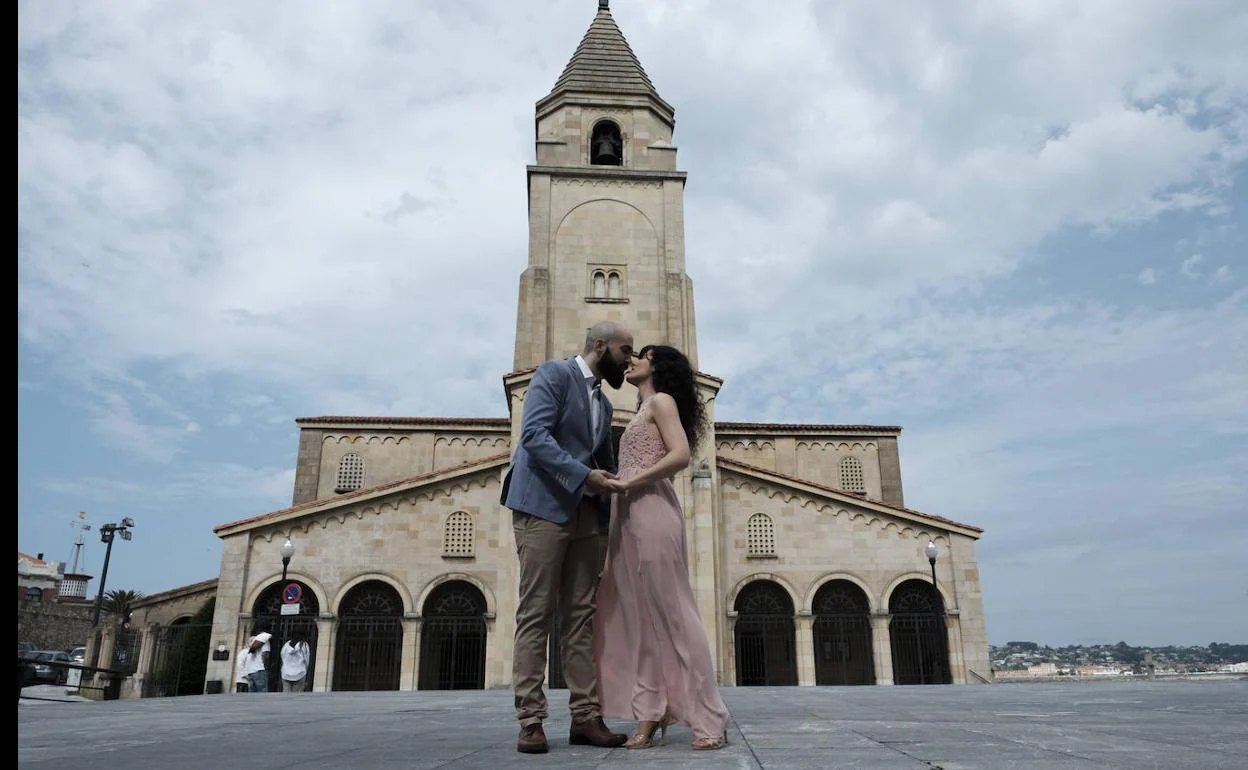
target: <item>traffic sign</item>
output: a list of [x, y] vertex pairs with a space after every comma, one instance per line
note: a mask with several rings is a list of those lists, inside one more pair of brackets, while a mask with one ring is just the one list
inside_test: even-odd
[[296, 615], [300, 614], [300, 604], [282, 604], [280, 610], [280, 615], [284, 616], [289, 615]]
[[301, 601], [302, 591], [301, 586], [296, 583], [290, 583], [283, 589], [283, 602], [286, 604], [297, 604]]

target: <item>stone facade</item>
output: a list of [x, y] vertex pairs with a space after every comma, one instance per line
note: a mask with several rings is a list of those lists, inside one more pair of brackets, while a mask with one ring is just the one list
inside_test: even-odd
[[[503, 375], [507, 418], [302, 417], [292, 507], [215, 528], [224, 545], [212, 637], [229, 645], [231, 660], [210, 661], [207, 677], [231, 688], [234, 652], [259, 625], [279, 621], [274, 602], [283, 572], [278, 548], [288, 537], [297, 549], [285, 577], [308, 591], [298, 611], [317, 636], [312, 689], [409, 689], [459, 686], [510, 687], [517, 572], [511, 513], [499, 504], [500, 482], [518, 437], [528, 382], [541, 361], [579, 353], [587, 327], [600, 320], [619, 320], [631, 328], [638, 343], [671, 343], [697, 359], [692, 283], [685, 271], [683, 211], [684, 173], [676, 169], [673, 108], [660, 98], [604, 7], [551, 94], [536, 104], [536, 164], [529, 167], [530, 256], [520, 278], [513, 372]], [[861, 683], [889, 684], [913, 680], [913, 643], [928, 657], [918, 664], [954, 683], [986, 682], [990, 676], [976, 552], [979, 528], [904, 507], [897, 426], [793, 425], [717, 422], [675, 483], [687, 523], [691, 578], [723, 685], [744, 685], [761, 676], [803, 685], [835, 682], [852, 656]], [[360, 629], [389, 634], [384, 678], [354, 668]], [[455, 647], [456, 654], [479, 656], [480, 671], [443, 670], [447, 627], [468, 628], [481, 645]], [[617, 436], [633, 415], [637, 391], [628, 386], [612, 395]], [[699, 388], [712, 421], [723, 380], [699, 373]], [[599, 138], [618, 139], [619, 163], [593, 163]], [[760, 587], [778, 611], [762, 619], [754, 602]], [[855, 626], [857, 636], [829, 637], [832, 620]], [[931, 540], [938, 548], [934, 587], [924, 548]], [[833, 592], [852, 617], [827, 614]], [[902, 600], [929, 602], [919, 611]]]

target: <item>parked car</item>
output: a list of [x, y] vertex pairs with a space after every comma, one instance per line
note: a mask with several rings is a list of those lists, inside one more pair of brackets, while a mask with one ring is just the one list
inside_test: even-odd
[[57, 684], [65, 683], [69, 674], [66, 667], [54, 664], [61, 663], [68, 664], [73, 662], [67, 652], [59, 650], [45, 650], [32, 652], [28, 655], [39, 659], [34, 666], [34, 679], [38, 682]]
[[71, 649], [69, 653], [72, 662], [80, 665], [84, 663], [86, 647], [84, 646], [78, 646]]
[[19, 656], [24, 655], [37, 650], [37, 648], [35, 644], [31, 642], [18, 642], [17, 651]]

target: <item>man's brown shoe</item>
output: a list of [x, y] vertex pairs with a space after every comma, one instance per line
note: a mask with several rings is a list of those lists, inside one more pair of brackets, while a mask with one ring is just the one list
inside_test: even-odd
[[522, 753], [537, 754], [548, 752], [548, 744], [541, 724], [538, 723], [521, 727], [517, 744], [517, 751]]
[[569, 743], [573, 745], [590, 745], [609, 748], [621, 746], [627, 741], [628, 735], [621, 733], [613, 733], [608, 730], [600, 716], [578, 721], [574, 720], [571, 725], [569, 737]]

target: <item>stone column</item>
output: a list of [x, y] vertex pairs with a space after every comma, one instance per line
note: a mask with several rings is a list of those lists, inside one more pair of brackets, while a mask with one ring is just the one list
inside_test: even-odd
[[400, 682], [399, 689], [405, 691], [413, 691], [417, 689], [419, 670], [420, 641], [422, 621], [420, 613], [405, 613], [401, 622], [403, 631], [402, 640]]
[[809, 611], [801, 610], [797, 613], [796, 622], [796, 651], [798, 682], [799, 686], [814, 686], [816, 682], [815, 661], [813, 639], [813, 629], [814, 617]]
[[144, 683], [156, 672], [151, 671], [154, 658], [154, 648], [158, 638], [160, 625], [156, 623], [151, 623], [140, 630], [139, 653], [135, 671], [127, 680], [122, 692], [122, 697], [143, 698]]
[[316, 618], [317, 636], [317, 643], [315, 653], [315, 669], [312, 682], [309, 683], [309, 690], [313, 692], [327, 692], [331, 690], [333, 653], [335, 642], [334, 636], [335, 616], [331, 613], [322, 613]]
[[689, 532], [689, 556], [692, 587], [703, 627], [707, 635], [717, 671], [722, 671], [722, 646], [719, 638], [718, 611], [719, 601], [716, 576], [716, 542], [713, 511], [714, 506], [712, 473], [709, 460], [702, 458], [692, 472], [692, 509], [688, 515], [687, 528]]
[[952, 610], [945, 616], [949, 654], [950, 678], [952, 684], [967, 684], [967, 673], [960, 624], [960, 617], [958, 611]]
[[[111, 668], [116, 638], [116, 628], [110, 624], [106, 624], [99, 627], [100, 633], [99, 651], [97, 667], [102, 668]], [[86, 690], [80, 690], [80, 694], [93, 699], [104, 699], [104, 688], [108, 685], [109, 675], [93, 672], [89, 683], [85, 683], [92, 689]], [[90, 660], [89, 656], [84, 660]]]
[[736, 686], [735, 643], [735, 626], [738, 614], [735, 610], [729, 609], [726, 614], [727, 620], [725, 638], [722, 646], [726, 653], [722, 662], [721, 681], [724, 686]]
[[894, 679], [893, 664], [891, 654], [891, 638], [889, 628], [890, 615], [886, 612], [877, 612], [871, 616], [871, 622], [873, 653], [875, 677], [877, 685], [894, 685]]

